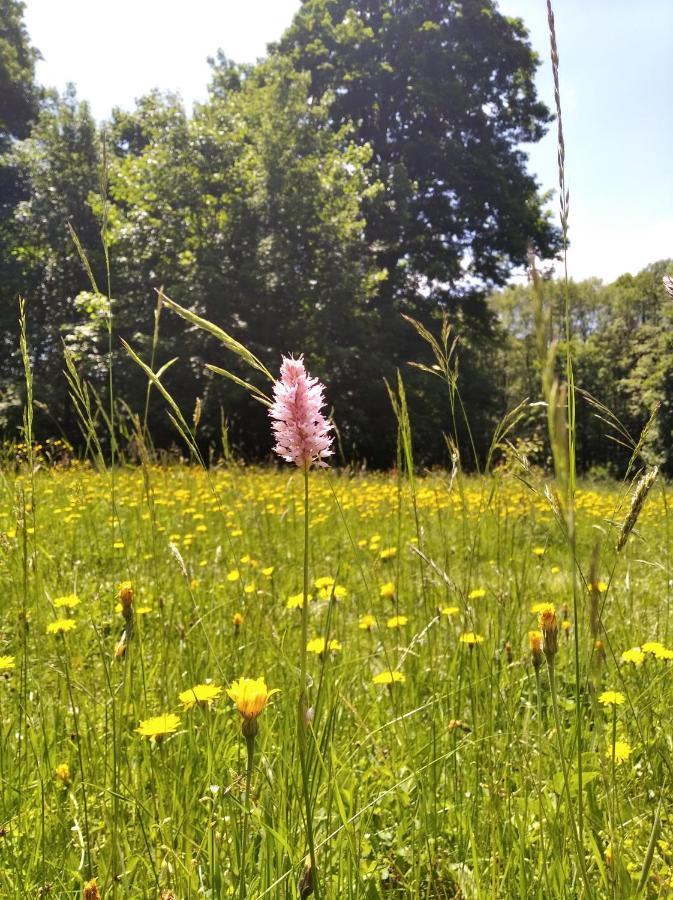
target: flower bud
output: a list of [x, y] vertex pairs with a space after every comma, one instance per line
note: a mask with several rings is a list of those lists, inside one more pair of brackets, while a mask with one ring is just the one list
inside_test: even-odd
[[558, 627], [557, 620], [554, 608], [550, 605], [541, 612], [539, 620], [539, 625], [542, 636], [543, 651], [548, 663], [552, 663], [554, 657], [558, 651]]

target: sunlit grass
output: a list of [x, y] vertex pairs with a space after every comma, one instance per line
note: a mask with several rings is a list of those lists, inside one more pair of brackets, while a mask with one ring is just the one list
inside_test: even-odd
[[[238, 891], [244, 866], [247, 897], [294, 897], [307, 854], [297, 736], [303, 549], [303, 480], [300, 471], [234, 468], [207, 471], [185, 466], [117, 469], [113, 509], [109, 473], [77, 465], [40, 468], [32, 481], [26, 470], [6, 470], [0, 483], [0, 583], [2, 590], [0, 660], [1, 896], [34, 896], [47, 884], [55, 896], [78, 896], [93, 876], [103, 897], [226, 896]], [[582, 896], [545, 659], [533, 666], [530, 642], [544, 604], [553, 603], [559, 625], [555, 678], [571, 800], [574, 786], [575, 675], [566, 546], [540, 483], [523, 484], [505, 471], [479, 479], [433, 474], [415, 480], [415, 501], [395, 475], [311, 474], [309, 641], [311, 799], [321, 884], [326, 897]], [[589, 627], [590, 592], [583, 578], [580, 626], [585, 865], [596, 896], [630, 896], [638, 882], [656, 821], [670, 817], [671, 692], [669, 515], [661, 485], [652, 491], [621, 555], [613, 549], [629, 507], [621, 488], [582, 486], [577, 494], [578, 560], [585, 574], [597, 540], [602, 548], [595, 581], [603, 629], [598, 647]], [[278, 689], [259, 718], [248, 798], [246, 790], [246, 739], [230, 689], [244, 676]], [[646, 879], [653, 897], [671, 892], [669, 843], [655, 835], [654, 861]]]

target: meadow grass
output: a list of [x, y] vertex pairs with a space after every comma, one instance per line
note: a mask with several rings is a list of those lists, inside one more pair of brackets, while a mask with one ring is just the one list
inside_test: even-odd
[[[578, 798], [575, 657], [567, 541], [544, 494], [544, 478], [529, 471], [526, 485], [506, 467], [478, 479], [433, 472], [410, 482], [398, 474], [311, 473], [308, 639], [326, 642], [307, 657], [313, 720], [307, 732], [313, 826], [322, 897], [612, 897], [673, 895], [666, 827], [673, 809], [671, 777], [670, 516], [663, 482], [653, 488], [621, 553], [614, 548], [630, 507], [623, 486], [580, 484], [576, 495], [582, 763], [582, 866], [573, 839]], [[297, 897], [308, 850], [297, 739], [304, 525], [303, 475], [299, 470], [145, 465], [116, 468], [114, 512], [110, 502], [110, 472], [82, 464], [40, 466], [37, 451], [35, 470], [6, 467], [0, 482], [0, 582], [2, 586], [0, 669], [1, 896], [81, 896], [84, 882], [94, 877], [104, 897], [225, 897], [241, 891], [248, 897]], [[226, 690], [239, 676], [264, 677], [269, 688], [279, 688], [259, 717], [249, 794], [246, 789], [246, 742], [234, 704], [223, 691], [213, 702], [185, 709], [178, 694], [210, 681]], [[544, 603], [555, 604], [560, 644], [555, 659], [556, 719], [546, 659], [534, 666], [528, 642]], [[155, 741], [138, 733], [140, 723], [165, 713], [180, 717], [174, 731]], [[119, 592], [125, 580], [132, 589], [132, 634]], [[605, 691], [617, 691], [619, 704], [599, 699]]]

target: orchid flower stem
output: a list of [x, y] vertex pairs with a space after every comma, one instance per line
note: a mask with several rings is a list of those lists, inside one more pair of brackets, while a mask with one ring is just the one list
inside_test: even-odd
[[307, 665], [309, 562], [309, 466], [304, 465], [304, 548], [303, 571], [303, 596], [301, 626], [300, 679], [298, 713], [298, 741], [301, 767], [302, 785], [311, 870], [311, 879], [316, 900], [320, 900], [320, 893], [315, 851], [308, 765], [306, 740], [307, 730], [310, 726], [307, 717]]

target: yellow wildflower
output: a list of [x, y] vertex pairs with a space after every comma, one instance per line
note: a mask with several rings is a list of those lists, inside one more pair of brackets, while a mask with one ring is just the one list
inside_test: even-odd
[[338, 651], [342, 649], [341, 643], [335, 639], [331, 639], [327, 645], [324, 637], [320, 637], [310, 640], [307, 644], [306, 651], [319, 655], [324, 653], [326, 648], [332, 651]]
[[406, 680], [404, 674], [398, 671], [389, 671], [384, 671], [376, 675], [372, 679], [373, 683], [377, 685], [390, 685], [393, 683], [404, 683]]
[[645, 658], [645, 654], [640, 647], [635, 647], [624, 651], [621, 655], [622, 660], [633, 663], [637, 666], [641, 665]]
[[238, 711], [245, 720], [256, 719], [263, 711], [270, 697], [279, 691], [279, 689], [268, 690], [263, 677], [255, 679], [243, 677], [234, 682], [227, 691], [227, 695], [235, 704]]
[[167, 735], [175, 733], [180, 724], [180, 719], [177, 715], [170, 713], [166, 713], [161, 715], [149, 718], [140, 722], [136, 731], [143, 737], [147, 737], [157, 742]]
[[68, 784], [70, 781], [71, 775], [69, 766], [67, 762], [63, 762], [56, 766], [55, 771], [55, 776], [64, 784]]
[[391, 629], [400, 628], [408, 623], [408, 617], [404, 615], [395, 615], [397, 616], [390, 617], [387, 621], [387, 628]]
[[483, 598], [486, 594], [486, 590], [483, 588], [475, 588], [470, 591], [467, 598], [471, 600]]
[[15, 668], [15, 657], [11, 655], [4, 655], [0, 657], [0, 671], [7, 671]]
[[395, 586], [393, 582], [388, 582], [380, 585], [380, 596], [384, 598], [394, 598], [395, 594]]
[[461, 635], [459, 639], [460, 642], [466, 644], [471, 647], [484, 642], [485, 638], [481, 635], [473, 632], [466, 632]]
[[613, 748], [608, 748], [606, 754], [611, 760], [614, 752], [614, 758], [617, 763], [621, 763], [627, 761], [632, 752], [630, 745], [625, 741], [621, 740], [617, 740], [614, 744]]
[[74, 629], [76, 625], [76, 621], [73, 619], [64, 619], [62, 618], [48, 624], [47, 629], [47, 634], [63, 634]]
[[74, 609], [82, 600], [74, 594], [68, 594], [70, 595], [65, 595], [54, 598], [53, 602], [54, 608], [61, 608]]
[[376, 618], [370, 614], [366, 614], [361, 617], [358, 624], [358, 628], [365, 630], [371, 630], [376, 624]]
[[179, 694], [179, 699], [185, 710], [189, 710], [198, 704], [210, 706], [219, 698], [222, 692], [222, 688], [211, 683], [199, 684], [194, 687], [184, 691]]
[[625, 701], [625, 697], [623, 693], [617, 691], [609, 690], [601, 693], [598, 698], [599, 703], [603, 705], [622, 705]]
[[389, 560], [395, 557], [397, 553], [397, 547], [389, 547], [381, 550], [379, 554], [379, 559], [383, 561]]
[[330, 588], [335, 583], [335, 579], [329, 576], [323, 576], [318, 578], [314, 581], [314, 585], [318, 590], [326, 588]]
[[[289, 596], [286, 604], [286, 609], [301, 609], [303, 606], [303, 593], [297, 593]], [[309, 602], [313, 600], [313, 595], [309, 593], [308, 596], [308, 600]]]

